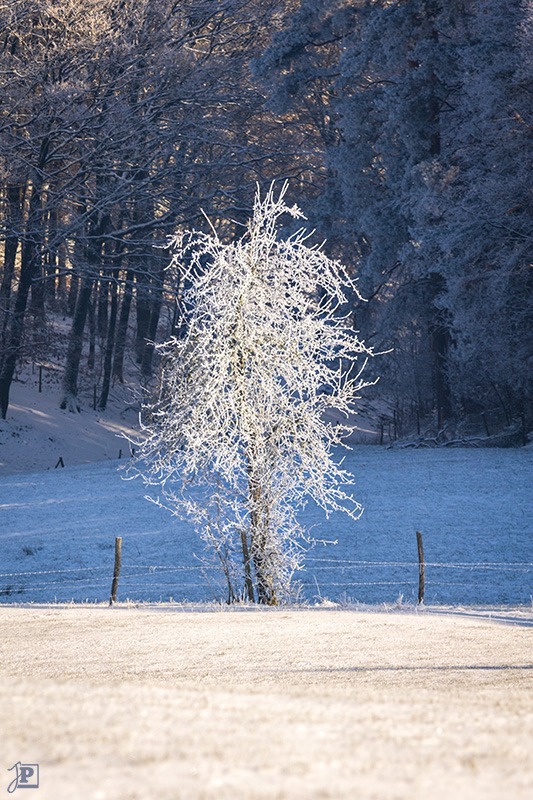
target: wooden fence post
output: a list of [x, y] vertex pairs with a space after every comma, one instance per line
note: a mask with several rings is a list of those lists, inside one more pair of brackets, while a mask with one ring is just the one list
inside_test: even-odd
[[109, 604], [110, 606], [117, 601], [116, 600], [121, 563], [122, 537], [115, 537], [115, 550], [114, 571]]
[[418, 597], [418, 604], [423, 604], [424, 600], [425, 584], [425, 566], [423, 544], [421, 531], [416, 531], [418, 554], [419, 568], [419, 574]]

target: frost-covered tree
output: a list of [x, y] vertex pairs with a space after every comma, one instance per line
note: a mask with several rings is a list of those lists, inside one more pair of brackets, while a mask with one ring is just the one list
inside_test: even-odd
[[355, 519], [361, 514], [361, 506], [345, 489], [351, 477], [335, 460], [333, 447], [352, 429], [347, 418], [364, 383], [361, 374], [371, 352], [359, 339], [342, 313], [347, 285], [355, 289], [354, 280], [340, 264], [329, 259], [319, 247], [309, 246], [309, 235], [302, 228], [282, 239], [278, 230], [281, 215], [303, 216], [297, 207], [286, 206], [286, 185], [276, 198], [272, 187], [263, 200], [257, 192], [253, 215], [242, 238], [225, 245], [214, 232], [180, 235], [172, 240], [172, 268], [189, 288], [182, 299], [186, 317], [185, 332], [162, 345], [162, 370], [158, 398], [144, 409], [144, 429], [147, 435], [135, 465], [148, 484], [159, 486], [163, 496], [155, 500], [178, 514], [191, 515], [205, 541], [215, 549], [225, 569], [230, 599], [240, 596], [274, 605], [289, 594], [292, 573], [301, 565], [308, 535], [297, 521], [297, 511], [309, 498], [327, 513], [341, 509]]
[[[416, 203], [420, 193], [419, 166], [441, 156], [442, 113], [457, 81], [448, 33], [461, 0], [454, 0], [445, 7], [437, 0], [347, 2], [343, 1], [304, 0], [289, 31], [277, 35], [260, 65], [264, 78], [276, 63], [280, 71], [273, 100], [288, 109], [292, 103], [309, 105], [311, 92], [319, 90], [331, 134], [325, 145], [329, 179], [322, 202], [318, 204], [316, 224], [344, 243], [343, 251], [358, 260], [362, 289], [372, 302], [356, 311], [368, 337], [378, 331], [397, 350], [387, 365], [396, 372], [389, 384], [391, 394], [400, 391], [409, 405], [422, 392], [412, 379], [419, 370], [413, 363], [400, 388], [395, 378], [406, 375], [402, 361], [411, 351], [424, 360], [426, 405], [435, 407], [441, 424], [450, 413], [450, 395], [445, 368], [449, 337], [443, 313], [436, 302], [444, 287], [441, 265], [432, 258], [419, 234]], [[321, 86], [326, 79], [329, 91]], [[408, 292], [397, 291], [407, 285]]]
[[357, 309], [358, 322], [368, 342], [376, 332], [395, 352], [384, 367], [384, 390], [403, 410], [416, 409], [419, 418], [430, 413], [441, 429], [474, 408], [486, 410], [505, 405], [507, 419], [520, 414], [528, 426], [533, 418], [530, 359], [531, 293], [531, 203], [527, 200], [531, 184], [530, 136], [531, 98], [531, 3], [509, 0], [302, 0], [285, 29], [275, 35], [270, 48], [260, 59], [257, 72], [272, 88], [272, 100], [283, 113], [317, 107], [312, 99], [318, 94], [330, 136], [324, 140], [328, 181], [315, 208], [314, 224], [337, 244], [343, 260], [357, 258], [361, 290], [371, 302]]
[[504, 422], [520, 416], [529, 430], [533, 422], [533, 402], [531, 328], [533, 317], [533, 276], [531, 260], [533, 222], [531, 202], [532, 170], [531, 151], [532, 79], [532, 4], [510, 0], [479, 0], [468, 8], [462, 37], [456, 48], [456, 61], [462, 81], [445, 116], [447, 134], [440, 163], [432, 165], [424, 177], [426, 192], [420, 195], [420, 204], [432, 209], [439, 223], [427, 228], [426, 236], [445, 271], [447, 290], [441, 301], [453, 324], [454, 343], [448, 366], [458, 405], [502, 410]]

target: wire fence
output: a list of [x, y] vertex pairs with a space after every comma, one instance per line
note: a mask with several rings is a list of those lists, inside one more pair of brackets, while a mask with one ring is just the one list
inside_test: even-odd
[[[407, 601], [416, 600], [420, 566], [419, 561], [392, 561], [344, 560], [309, 557], [303, 570], [295, 575], [295, 582], [299, 587], [299, 600], [310, 602], [326, 598], [335, 601], [356, 601], [364, 603], [391, 602], [403, 597]], [[533, 586], [533, 562], [425, 562], [426, 601], [455, 604], [528, 604], [532, 602]], [[140, 602], [176, 601], [185, 602], [225, 601], [226, 587], [222, 571], [218, 565], [202, 563], [176, 565], [126, 563], [121, 564], [118, 599]], [[114, 566], [110, 562], [107, 569], [99, 565], [34, 570], [0, 572], [0, 601], [4, 603], [37, 602], [104, 601], [109, 599]]]

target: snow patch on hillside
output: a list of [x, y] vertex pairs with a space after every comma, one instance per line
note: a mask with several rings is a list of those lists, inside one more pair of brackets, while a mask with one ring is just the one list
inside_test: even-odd
[[48, 364], [42, 371], [42, 391], [39, 393], [39, 369], [28, 367], [18, 380], [12, 384], [9, 409], [6, 420], [0, 420], [0, 475], [53, 469], [61, 458], [65, 465], [83, 464], [129, 456], [129, 444], [125, 437], [138, 439], [138, 404], [130, 398], [132, 394], [127, 387], [118, 387], [113, 391], [106, 412], [93, 411], [90, 389], [82, 395], [81, 413], [73, 413], [59, 409], [61, 394], [58, 371]]

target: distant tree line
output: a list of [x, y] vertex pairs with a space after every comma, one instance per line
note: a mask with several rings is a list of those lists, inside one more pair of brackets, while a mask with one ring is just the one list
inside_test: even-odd
[[354, 294], [350, 309], [356, 329], [376, 350], [394, 348], [376, 367], [382, 378], [379, 390], [408, 431], [447, 431], [473, 420], [496, 432], [483, 414], [499, 408], [497, 427], [532, 427], [531, 272], [531, 6], [518, 0], [248, 0], [92, 0], [5, 0], [0, 6], [0, 412], [5, 417], [17, 364], [47, 347], [49, 320], [60, 311], [69, 321], [60, 404], [73, 411], [79, 406], [79, 371], [98, 369], [98, 406], [104, 410], [112, 383], [124, 381], [125, 357], [133, 356], [141, 385], [149, 386], [156, 367], [153, 342], [166, 338], [181, 325], [179, 277], [167, 271], [166, 238], [180, 228], [207, 226], [202, 210], [229, 239], [237, 237], [250, 211], [255, 185], [290, 178], [290, 192], [308, 216], [329, 253], [358, 272], [364, 304]]

